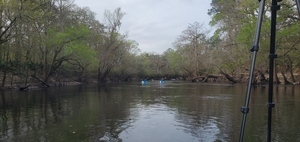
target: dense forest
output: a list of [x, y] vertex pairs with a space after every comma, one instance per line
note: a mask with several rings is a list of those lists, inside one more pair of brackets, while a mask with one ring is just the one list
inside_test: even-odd
[[[1, 0], [0, 5], [0, 75], [1, 87], [11, 86], [21, 84], [26, 86], [34, 83], [48, 86], [52, 83], [60, 83], [73, 81], [86, 83], [94, 81], [100, 83], [110, 81], [125, 81], [138, 80], [143, 78], [156, 79], [163, 77], [170, 79], [182, 79], [192, 81], [216, 81], [221, 80], [235, 83], [247, 81], [251, 55], [249, 50], [252, 44], [258, 14], [259, 2], [252, 0], [213, 0], [207, 14], [212, 18], [210, 24], [216, 30], [212, 36], [208, 36], [208, 32], [198, 19], [188, 25], [173, 43], [173, 47], [166, 50], [163, 54], [151, 53], [140, 53], [137, 42], [125, 35], [119, 32], [122, 25], [122, 19], [125, 14], [119, 7], [113, 11], [104, 10], [104, 21], [95, 20], [95, 13], [88, 8], [82, 8], [76, 5], [70, 0]], [[277, 23], [276, 52], [278, 56], [275, 69], [276, 73], [275, 82], [285, 84], [298, 82], [297, 76], [300, 70], [300, 61], [298, 56], [300, 52], [300, 21], [297, 11], [295, 2], [291, 0], [286, 0], [280, 3], [281, 9], [278, 13]], [[256, 64], [255, 75], [255, 83], [268, 82], [268, 57], [270, 33], [270, 2], [267, 1], [264, 16], [261, 37], [260, 47]]]

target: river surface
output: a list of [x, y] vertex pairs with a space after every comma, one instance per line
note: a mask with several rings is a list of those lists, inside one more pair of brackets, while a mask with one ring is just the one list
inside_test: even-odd
[[[238, 142], [241, 123], [243, 114], [239, 110], [244, 104], [246, 89], [246, 84], [240, 84], [233, 85], [227, 84], [210, 84], [179, 82], [167, 82], [161, 86], [157, 80], [145, 85], [137, 82], [133, 83], [111, 83], [104, 86], [92, 85], [67, 86], [63, 87], [54, 87], [42, 90], [18, 91], [7, 91], [1, 92], [0, 103], [0, 141], [6, 142], [96, 142], [98, 141], [123, 142]], [[275, 107], [272, 114], [272, 141], [281, 142], [295, 142], [300, 141], [300, 86], [276, 86], [274, 89], [274, 97]], [[259, 142], [266, 141], [267, 137], [267, 109], [268, 87], [260, 87], [252, 88], [250, 103], [250, 110], [247, 116], [244, 138], [244, 142]]]

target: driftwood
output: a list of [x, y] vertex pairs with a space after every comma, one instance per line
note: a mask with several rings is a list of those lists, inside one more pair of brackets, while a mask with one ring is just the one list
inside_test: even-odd
[[233, 78], [233, 77], [228, 74], [224, 72], [219, 68], [220, 71], [226, 78], [227, 79], [231, 82], [233, 83], [237, 83], [238, 81]]
[[192, 82], [196, 82], [198, 79], [202, 79], [202, 81], [204, 77], [205, 78], [204, 76], [199, 76], [195, 77], [189, 80]]
[[216, 79], [222, 76], [214, 75], [207, 75], [205, 76], [199, 76], [195, 77], [190, 80], [191, 82], [195, 82], [199, 79], [201, 79], [201, 82], [208, 82], [206, 81], [210, 78], [212, 78]]
[[28, 90], [31, 85], [29, 85], [22, 87], [20, 86], [18, 87], [20, 91], [24, 91]]
[[33, 75], [31, 75], [31, 76], [40, 82], [47, 87], [50, 87], [50, 85], [48, 85], [48, 84], [37, 77]]
[[216, 79], [222, 76], [214, 75], [208, 75], [201, 81], [204, 82], [208, 82], [206, 81], [210, 78], [212, 78]]

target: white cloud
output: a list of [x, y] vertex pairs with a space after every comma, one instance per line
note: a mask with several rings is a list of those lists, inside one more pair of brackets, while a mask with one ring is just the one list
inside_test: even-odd
[[211, 18], [207, 14], [207, 12], [210, 7], [210, 2], [212, 1], [206, 0], [75, 0], [75, 4], [81, 7], [88, 7], [97, 14], [96, 17], [100, 22], [103, 21], [103, 14], [105, 10], [115, 11], [114, 10], [120, 7], [122, 11], [126, 13], [122, 20], [121, 33], [125, 33], [128, 32], [129, 39], [137, 41], [142, 52], [149, 52], [162, 53], [169, 48], [173, 48], [172, 44], [181, 33], [184, 30], [188, 27], [188, 24], [192, 24], [196, 21], [200, 23], [204, 23], [207, 28], [209, 28], [208, 24]]

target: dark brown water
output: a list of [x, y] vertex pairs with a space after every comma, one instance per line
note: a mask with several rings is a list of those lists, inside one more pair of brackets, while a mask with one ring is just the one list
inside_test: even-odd
[[[37, 142], [41, 141], [52, 142], [64, 141], [69, 142], [101, 141], [124, 142], [232, 142], [238, 141], [242, 115], [240, 109], [244, 102], [246, 89], [246, 85], [227, 85], [205, 84], [181, 82], [167, 82], [161, 86], [157, 80], [146, 85], [142, 85], [139, 83], [109, 84], [105, 86], [70, 86], [59, 88], [51, 88], [44, 90], [31, 90], [26, 92], [12, 91], [1, 92], [0, 101], [0, 141], [25, 142]], [[300, 141], [300, 86], [279, 86], [274, 88], [274, 94], [275, 108], [273, 109], [272, 134], [272, 141], [285, 142], [295, 142]], [[250, 111], [247, 117], [246, 128], [244, 136], [244, 142], [257, 142], [266, 141], [267, 135], [267, 87], [257, 87], [252, 90], [250, 102]]]

